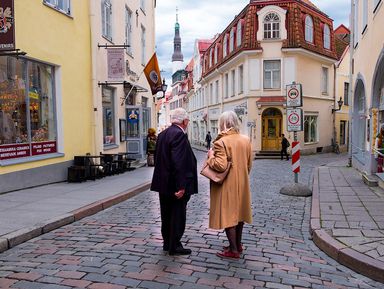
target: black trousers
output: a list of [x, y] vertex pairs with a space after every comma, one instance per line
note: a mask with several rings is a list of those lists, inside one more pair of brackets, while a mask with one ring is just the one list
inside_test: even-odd
[[160, 202], [161, 220], [162, 221], [161, 230], [164, 244], [162, 249], [173, 251], [177, 248], [182, 246], [181, 241], [180, 241], [184, 233], [186, 224], [186, 209], [190, 196], [185, 195], [181, 199], [177, 199], [175, 196], [171, 196], [160, 194], [159, 195]]
[[289, 157], [287, 152], [287, 148], [282, 148], [280, 153], [281, 157], [281, 160], [283, 160], [283, 153], [285, 155], [287, 160], [289, 160]]

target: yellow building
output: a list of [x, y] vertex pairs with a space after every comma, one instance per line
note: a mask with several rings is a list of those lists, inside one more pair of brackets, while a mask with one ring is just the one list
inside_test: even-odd
[[[0, 192], [4, 192], [47, 183], [66, 180], [67, 169], [72, 163], [74, 155], [92, 152], [94, 147], [92, 134], [93, 112], [91, 74], [91, 61], [89, 4], [87, 0], [78, 1], [32, 0], [24, 1], [2, 0], [0, 5], [6, 13], [0, 16], [6, 20], [7, 26], [1, 27], [0, 52]], [[14, 31], [14, 45], [5, 42], [10, 40], [5, 36]], [[17, 57], [8, 55], [17, 52], [26, 52], [26, 55]]]

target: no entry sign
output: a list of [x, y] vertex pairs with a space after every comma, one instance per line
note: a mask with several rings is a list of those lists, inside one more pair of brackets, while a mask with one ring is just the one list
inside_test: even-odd
[[287, 107], [298, 107], [302, 106], [302, 88], [301, 84], [298, 84], [294, 83], [286, 86]]
[[303, 131], [303, 123], [302, 118], [303, 120], [302, 114], [303, 116], [302, 109], [300, 108], [291, 109], [287, 108], [287, 130], [290, 131]]

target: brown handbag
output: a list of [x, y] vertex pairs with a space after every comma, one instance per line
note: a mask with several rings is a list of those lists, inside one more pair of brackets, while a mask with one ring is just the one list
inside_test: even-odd
[[227, 160], [228, 162], [227, 167], [223, 172], [219, 172], [213, 169], [208, 165], [207, 160], [204, 163], [201, 171], [200, 174], [206, 177], [212, 181], [218, 184], [222, 184], [228, 174], [230, 169], [232, 166], [232, 159], [228, 154], [224, 141], [223, 144], [227, 156]]

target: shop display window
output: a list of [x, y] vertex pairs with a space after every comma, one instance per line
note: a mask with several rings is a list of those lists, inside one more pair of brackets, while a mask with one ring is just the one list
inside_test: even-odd
[[51, 153], [55, 153], [57, 148], [56, 142], [57, 138], [53, 87], [54, 79], [52, 66], [39, 63], [24, 59], [19, 59], [12, 57], [0, 57], [0, 160], [27, 157]]

